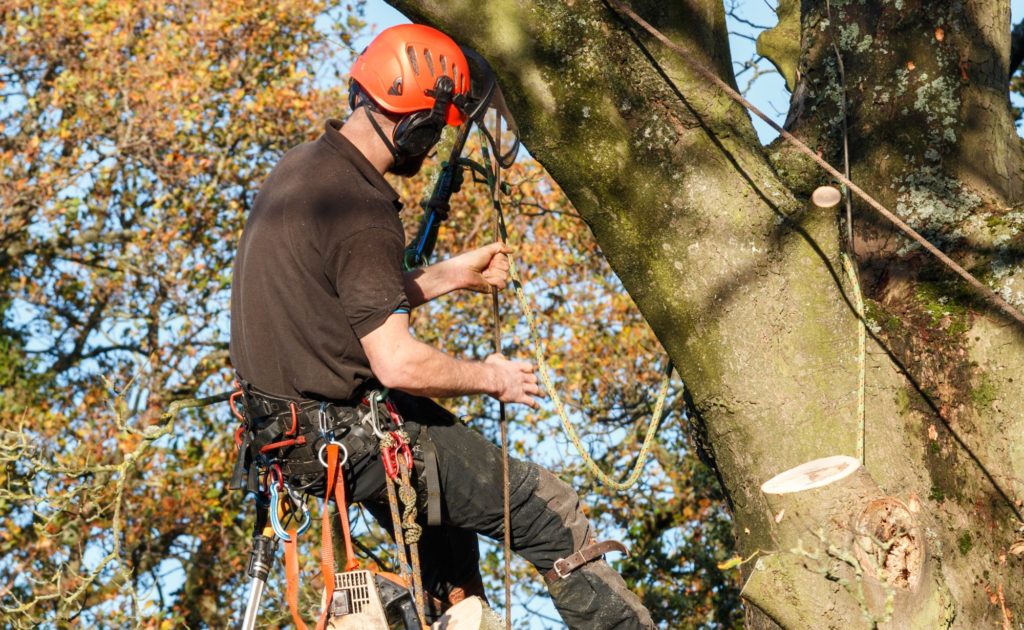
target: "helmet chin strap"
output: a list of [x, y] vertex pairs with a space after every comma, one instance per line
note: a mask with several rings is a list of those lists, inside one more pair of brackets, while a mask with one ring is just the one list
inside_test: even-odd
[[365, 108], [367, 116], [372, 126], [379, 137], [383, 142], [397, 164], [402, 157], [392, 141], [384, 131], [374, 117], [375, 109], [368, 104], [365, 99], [358, 105]]

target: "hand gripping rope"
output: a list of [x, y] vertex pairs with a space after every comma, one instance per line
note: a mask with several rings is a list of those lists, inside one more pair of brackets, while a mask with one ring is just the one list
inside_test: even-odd
[[[534, 357], [537, 364], [541, 380], [549, 395], [566, 433], [590, 473], [605, 486], [620, 492], [627, 490], [638, 482], [650, 453], [661, 421], [673, 370], [672, 361], [667, 361], [655, 403], [652, 418], [633, 468], [623, 480], [617, 480], [603, 470], [584, 446], [580, 437], [568, 416], [564, 404], [553, 383], [543, 344], [539, 334], [535, 315], [524, 292], [522, 279], [514, 260], [509, 256], [509, 272], [517, 299], [528, 325]], [[507, 228], [501, 204], [497, 197], [498, 185], [496, 171], [492, 166], [486, 141], [481, 137], [481, 150], [485, 166], [476, 172], [483, 176], [492, 193], [492, 204], [496, 214], [496, 221], [500, 239], [504, 244], [508, 239]]]

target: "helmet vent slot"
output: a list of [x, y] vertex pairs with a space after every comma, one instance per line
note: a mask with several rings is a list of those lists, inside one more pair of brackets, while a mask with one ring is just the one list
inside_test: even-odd
[[436, 75], [433, 62], [431, 53], [429, 49], [424, 49], [423, 54], [428, 70], [432, 77]]
[[447, 74], [447, 61], [446, 56], [442, 54], [439, 58], [441, 69], [441, 74]]
[[418, 62], [416, 56], [416, 52], [413, 46], [409, 45], [406, 50], [407, 56], [414, 74], [419, 76], [419, 71]]

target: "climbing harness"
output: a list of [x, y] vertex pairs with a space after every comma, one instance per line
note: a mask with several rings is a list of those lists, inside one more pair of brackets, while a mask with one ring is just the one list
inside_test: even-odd
[[[284, 543], [286, 596], [295, 627], [307, 628], [298, 611], [299, 573], [297, 554], [298, 538], [309, 529], [312, 521], [306, 497], [322, 486], [321, 523], [321, 571], [325, 579], [325, 604], [316, 627], [324, 628], [330, 618], [344, 619], [340, 627], [419, 630], [423, 627], [422, 585], [418, 579], [419, 557], [408, 524], [415, 526], [415, 492], [411, 486], [412, 453], [397, 409], [383, 392], [373, 391], [352, 407], [308, 400], [296, 401], [270, 396], [239, 379], [228, 403], [241, 424], [235, 433], [238, 461], [233, 486], [248, 490], [247, 479], [256, 478], [257, 517], [248, 571], [253, 581], [242, 625], [243, 630], [254, 629], [262, 592], [271, 567], [278, 539]], [[401, 543], [403, 522], [407, 531], [404, 539], [411, 540], [412, 568], [403, 563], [405, 579], [378, 571], [360, 570], [352, 545], [343, 468], [368, 456], [376, 447], [381, 449], [386, 471], [394, 470], [401, 479], [400, 495], [407, 504], [406, 520], [396, 520], [396, 536], [404, 559], [404, 547]], [[330, 501], [336, 504], [345, 551], [345, 564], [342, 571], [336, 573]], [[419, 599], [408, 589], [414, 582]], [[309, 466], [318, 467], [314, 476]]]

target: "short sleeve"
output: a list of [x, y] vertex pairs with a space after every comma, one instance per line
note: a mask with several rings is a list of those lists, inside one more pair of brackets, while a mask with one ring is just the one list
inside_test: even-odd
[[409, 303], [404, 290], [402, 262], [405, 244], [402, 237], [394, 231], [385, 227], [368, 227], [346, 237], [327, 259], [325, 272], [332, 281], [349, 323], [358, 338], [362, 338], [380, 326], [396, 310], [409, 309]]

